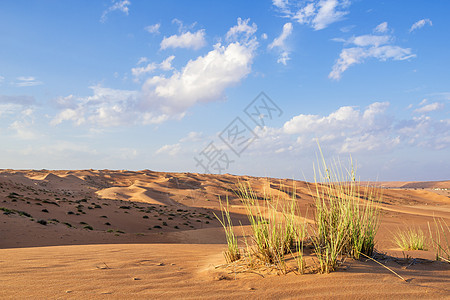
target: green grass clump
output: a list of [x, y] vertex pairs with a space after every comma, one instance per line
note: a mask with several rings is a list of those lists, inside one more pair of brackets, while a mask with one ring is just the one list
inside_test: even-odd
[[450, 263], [450, 242], [448, 238], [450, 235], [450, 228], [444, 220], [443, 218], [439, 219], [434, 218], [435, 230], [435, 234], [433, 235], [429, 222], [428, 225], [431, 239], [434, 247], [436, 251], [436, 260], [442, 260]]
[[319, 272], [328, 273], [337, 269], [339, 261], [345, 256], [349, 256], [358, 259], [361, 253], [371, 256], [375, 245], [375, 237], [379, 224], [379, 211], [377, 190], [368, 186], [362, 186], [356, 179], [355, 170], [351, 161], [351, 168], [344, 172], [340, 163], [335, 161], [330, 170], [325, 160], [321, 151], [321, 164], [318, 161], [319, 169], [314, 168], [315, 178], [315, 192], [311, 192], [315, 200], [315, 229], [311, 236], [319, 263]]
[[240, 250], [238, 246], [237, 239], [234, 233], [233, 226], [230, 215], [228, 197], [225, 207], [219, 197], [219, 201], [221, 209], [222, 218], [220, 218], [214, 213], [215, 216], [219, 221], [224, 228], [228, 247], [226, 251], [223, 252], [225, 258], [228, 263], [239, 260], [241, 256]]
[[296, 217], [296, 207], [295, 190], [292, 194], [293, 196], [286, 199], [286, 193], [282, 192], [275, 194], [265, 190], [261, 203], [249, 184], [239, 183], [237, 193], [246, 209], [252, 230], [252, 235], [256, 248], [255, 255], [264, 262], [270, 264], [275, 264], [283, 270], [284, 268], [285, 255], [291, 252], [298, 235], [297, 230], [301, 227], [297, 225]]
[[418, 229], [410, 228], [404, 231], [398, 230], [394, 235], [394, 241], [398, 247], [399, 247], [403, 250], [426, 250], [425, 240], [425, 236], [423, 232], [420, 228]]

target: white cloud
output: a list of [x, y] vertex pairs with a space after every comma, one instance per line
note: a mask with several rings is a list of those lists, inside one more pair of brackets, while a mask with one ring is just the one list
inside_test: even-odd
[[[189, 108], [196, 104], [224, 100], [224, 90], [237, 84], [243, 80], [250, 72], [253, 61], [258, 44], [254, 36], [247, 36], [244, 31], [232, 38], [237, 40], [223, 45], [219, 43], [215, 45], [213, 49], [204, 55], [188, 61], [185, 66], [178, 70], [171, 65], [175, 56], [170, 56], [156, 66], [161, 73], [148, 77], [148, 71], [154, 68], [146, 66], [135, 68], [135, 74], [146, 78], [140, 91], [118, 90], [103, 87], [99, 85], [92, 86], [93, 96], [79, 97], [70, 96], [56, 99], [55, 104], [62, 110], [50, 121], [53, 126], [69, 120], [78, 125], [84, 124], [107, 127], [114, 126], [140, 124], [158, 124], [171, 119], [182, 120]], [[165, 73], [171, 71], [169, 75]]]
[[[240, 36], [241, 40], [232, 42], [227, 45], [216, 44], [213, 49], [206, 54], [189, 61], [180, 71], [174, 70], [172, 75], [168, 77], [160, 75], [148, 78], [144, 84], [142, 89], [143, 91], [144, 101], [149, 108], [157, 109], [164, 114], [175, 115], [183, 113], [190, 107], [198, 103], [216, 101], [223, 98], [223, 93], [225, 89], [238, 83], [250, 73], [255, 51], [258, 45], [255, 39], [248, 36], [245, 32], [233, 30], [233, 34], [226, 34], [230, 37], [233, 36], [233, 39], [238, 39], [237, 31], [243, 33], [244, 37]], [[246, 21], [238, 21], [242, 28]]]
[[103, 23], [107, 20], [107, 15], [112, 12], [117, 10], [122, 12], [128, 15], [129, 11], [129, 7], [127, 6], [131, 5], [131, 2], [128, 0], [115, 0], [112, 5], [105, 10], [102, 14], [100, 21]]
[[[141, 117], [137, 105], [137, 99], [138, 93], [134, 91], [111, 89], [97, 85], [89, 87], [93, 92], [93, 96], [83, 97], [79, 97], [69, 96], [61, 99], [68, 99], [65, 103], [68, 107], [59, 112], [50, 122], [51, 125], [57, 125], [65, 121], [71, 121], [78, 125], [88, 123], [93, 125], [106, 127], [124, 125], [132, 125], [139, 121]], [[60, 102], [64, 103], [64, 100], [59, 100]]]
[[343, 72], [347, 70], [352, 65], [361, 63], [370, 58], [374, 58], [380, 61], [385, 61], [390, 59], [395, 60], [404, 60], [417, 56], [412, 53], [410, 48], [404, 48], [391, 44], [394, 39], [391, 35], [372, 35], [368, 34], [349, 38], [348, 40], [334, 39], [336, 41], [341, 41], [347, 44], [352, 44], [357, 47], [344, 48], [333, 66], [331, 71], [328, 77], [335, 80], [339, 80]]
[[389, 43], [391, 37], [387, 35], [378, 36], [376, 35], [360, 35], [362, 36], [358, 36], [350, 38], [348, 42], [360, 47], [373, 46], [377, 47], [381, 45]]
[[141, 65], [140, 64], [148, 62], [148, 58], [146, 57], [140, 57], [137, 63], [137, 65]]
[[44, 83], [35, 79], [37, 78], [30, 76], [21, 76], [16, 78], [17, 80], [18, 81], [14, 83], [15, 86], [22, 87], [27, 87], [41, 85]]
[[268, 37], [269, 36], [265, 33], [264, 32], [261, 36], [261, 39], [266, 40]]
[[136, 78], [138, 78], [144, 75], [154, 71], [157, 67], [158, 66], [154, 63], [150, 63], [143, 67], [136, 67], [131, 69], [132, 75]]
[[194, 33], [188, 31], [179, 35], [173, 35], [169, 37], [164, 37], [160, 45], [161, 49], [174, 48], [184, 48], [198, 50], [206, 45], [205, 36], [205, 30], [201, 29]]
[[[165, 71], [169, 71], [173, 69], [172, 64], [172, 62], [175, 57], [174, 55], [167, 57], [165, 60], [158, 64], [153, 62], [146, 65], [147, 66], [140, 67], [136, 67], [131, 69], [131, 72], [134, 77], [135, 81], [139, 82], [142, 77], [148, 74], [153, 72], [158, 69]], [[147, 61], [147, 58], [140, 58], [139, 62], [138, 60], [138, 65], [142, 62]]]
[[320, 30], [326, 28], [331, 24], [342, 20], [349, 12], [347, 9], [350, 4], [350, 0], [321, 0], [305, 1], [300, 4], [295, 2], [291, 4], [287, 1], [278, 0], [274, 0], [273, 5], [277, 7], [283, 15], [283, 16], [296, 21], [301, 24], [309, 25], [316, 30]]
[[301, 114], [293, 117], [280, 128], [254, 128], [259, 138], [249, 147], [249, 151], [267, 154], [290, 152], [294, 155], [305, 153], [317, 147], [316, 140], [318, 140], [323, 148], [335, 153], [351, 153], [382, 152], [391, 151], [397, 147], [422, 147], [434, 149], [444, 149], [450, 147], [450, 119], [436, 120], [424, 115], [403, 120], [394, 118], [388, 111], [389, 102], [374, 102], [362, 110], [353, 106], [343, 106], [327, 115]]
[[281, 52], [280, 56], [277, 62], [286, 65], [288, 60], [290, 59], [289, 56], [289, 52], [285, 43], [286, 39], [291, 35], [293, 27], [292, 28], [292, 23], [285, 23], [283, 27], [282, 33], [278, 37], [274, 39], [272, 43], [268, 45], [268, 49], [278, 48], [282, 51]]
[[2, 84], [2, 82], [3, 82], [5, 78], [2, 76], [0, 76], [0, 84]]
[[290, 60], [289, 53], [290, 52], [284, 51], [283, 51], [277, 60], [277, 63], [282, 63], [283, 65], [287, 65], [287, 61]]
[[413, 31], [421, 28], [428, 24], [428, 25], [432, 26], [432, 21], [429, 19], [421, 19], [413, 24], [410, 29], [409, 32], [413, 32]]
[[374, 32], [379, 33], [386, 33], [388, 30], [388, 23], [386, 22], [382, 22], [384, 23], [380, 23], [374, 30]]
[[34, 119], [34, 110], [32, 107], [28, 107], [21, 105], [16, 104], [16, 108], [11, 112], [14, 113], [14, 121], [9, 125], [8, 129], [15, 132], [15, 138], [26, 140], [30, 140], [38, 138], [40, 134], [36, 132], [35, 128]]
[[438, 109], [442, 109], [444, 106], [444, 104], [438, 102], [430, 103], [432, 104], [422, 105], [425, 104], [423, 101], [421, 103], [422, 107], [415, 109], [414, 112], [419, 113], [426, 113], [438, 110]]
[[175, 156], [180, 153], [181, 149], [181, 146], [178, 142], [177, 144], [169, 145], [165, 145], [158, 149], [155, 153], [156, 154], [166, 154], [171, 156]]
[[200, 141], [203, 137], [203, 133], [199, 132], [191, 131], [193, 132], [189, 132], [187, 136], [181, 139], [180, 138], [180, 143], [191, 142], [195, 142]]
[[153, 34], [159, 34], [159, 30], [161, 25], [160, 23], [155, 23], [157, 24], [150, 25], [145, 27], [145, 30], [150, 33]]
[[301, 143], [305, 147], [311, 147], [314, 143], [315, 137], [340, 153], [347, 152], [356, 152], [364, 150], [387, 149], [391, 146], [395, 145], [399, 142], [398, 138], [395, 134], [391, 134], [392, 122], [385, 112], [390, 104], [386, 102], [376, 102], [371, 104], [363, 111], [351, 106], [344, 106], [331, 113], [327, 116], [301, 114], [293, 118], [285, 123], [282, 129], [283, 133], [297, 136], [298, 143]]
[[175, 57], [176, 56], [171, 55], [162, 62], [161, 61], [160, 68], [161, 70], [168, 71], [173, 69], [172, 64], [172, 62]]
[[254, 23], [251, 25], [248, 24], [250, 20], [251, 19], [247, 19], [243, 20], [239, 17], [237, 20], [237, 25], [234, 26], [230, 28], [226, 35], [226, 40], [229, 42], [242, 41], [240, 42], [246, 41], [256, 33], [257, 29], [257, 25]]
[[15, 119], [19, 118], [20, 116], [24, 116], [24, 112], [30, 112], [35, 105], [36, 101], [34, 97], [28, 96], [12, 96], [0, 95], [0, 116], [11, 116]]

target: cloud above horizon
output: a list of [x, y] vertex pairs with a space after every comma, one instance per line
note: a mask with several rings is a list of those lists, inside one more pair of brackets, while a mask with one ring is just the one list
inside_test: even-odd
[[425, 26], [426, 25], [432, 26], [432, 21], [429, 19], [422, 19], [414, 23], [411, 27], [409, 31], [410, 33]]
[[395, 148], [407, 146], [425, 148], [436, 150], [444, 149], [450, 146], [450, 119], [433, 119], [427, 115], [416, 116], [406, 119], [397, 119], [389, 110], [390, 102], [373, 102], [364, 109], [353, 106], [343, 106], [327, 115], [309, 114], [300, 114], [285, 122], [281, 128], [273, 128], [267, 127], [253, 129], [259, 138], [249, 147], [250, 151], [267, 154], [274, 153], [282, 153], [288, 151], [296, 155], [300, 152], [315, 150], [317, 139], [323, 147], [338, 154], [375, 152], [380, 153], [391, 151]]
[[280, 55], [277, 61], [277, 63], [281, 63], [286, 66], [288, 60], [290, 60], [288, 47], [287, 46], [285, 40], [291, 35], [292, 31], [293, 28], [292, 23], [287, 23], [285, 24], [284, 24], [282, 32], [279, 36], [274, 39], [272, 43], [268, 45], [268, 49], [270, 50], [276, 48], [280, 49]]
[[349, 13], [348, 8], [351, 3], [349, 0], [324, 0], [302, 1], [274, 0], [272, 2], [275, 7], [279, 10], [283, 17], [291, 19], [297, 23], [307, 25], [311, 27], [315, 30], [320, 30], [324, 29], [333, 23], [343, 20], [345, 16]]
[[[147, 58], [141, 57], [138, 62], [138, 66], [131, 69], [135, 82], [144, 81], [140, 90], [118, 90], [96, 85], [90, 87], [93, 93], [90, 97], [80, 97], [72, 95], [58, 98], [55, 102], [61, 110], [51, 121], [52, 126], [58, 125], [65, 121], [70, 121], [77, 125], [92, 124], [105, 127], [138, 124], [158, 124], [171, 119], [182, 119], [185, 115], [187, 110], [198, 103], [204, 103], [223, 100], [226, 89], [242, 81], [250, 73], [253, 60], [258, 44], [255, 35], [257, 28], [255, 23], [249, 24], [249, 19], [243, 20], [238, 17], [237, 24], [229, 29], [225, 35], [227, 42], [214, 44], [213, 49], [204, 54], [189, 60], [182, 68], [176, 69], [171, 65], [175, 56], [171, 55], [160, 63], [148, 62]], [[195, 43], [177, 41], [177, 39], [191, 35], [182, 34], [164, 44], [165, 49], [175, 47], [176, 45], [185, 47], [202, 44], [199, 39]], [[202, 42], [205, 30], [199, 30]], [[159, 74], [149, 75], [159, 70]], [[168, 39], [164, 38], [162, 43]]]
[[127, 6], [131, 5], [131, 2], [128, 0], [117, 0], [113, 1], [113, 4], [104, 11], [101, 16], [100, 21], [102, 23], [106, 22], [107, 18], [107, 15], [112, 12], [117, 10], [122, 12], [126, 14], [127, 16], [129, 13], [129, 7]]
[[202, 48], [202, 47], [206, 46], [205, 34], [205, 30], [201, 29], [193, 33], [189, 31], [183, 33], [179, 35], [173, 35], [168, 37], [164, 37], [160, 44], [160, 49], [164, 50], [168, 48], [181, 48], [197, 50]]
[[[334, 80], [339, 80], [344, 72], [352, 65], [363, 63], [366, 59], [374, 58], [380, 61], [395, 60], [406, 60], [415, 56], [410, 48], [404, 48], [392, 44], [395, 39], [393, 36], [389, 35], [365, 34], [367, 35], [353, 36], [347, 39], [334, 39], [335, 41], [344, 43], [344, 45], [353, 45], [350, 47], [345, 47], [341, 52], [333, 67], [328, 77]], [[374, 32], [380, 33], [384, 33], [388, 31], [387, 23], [383, 22], [374, 29]]]

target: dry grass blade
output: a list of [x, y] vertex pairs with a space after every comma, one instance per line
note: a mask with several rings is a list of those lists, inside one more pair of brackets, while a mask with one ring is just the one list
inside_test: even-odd
[[388, 267], [384, 265], [376, 260], [370, 257], [363, 253], [360, 253], [360, 254], [369, 259], [373, 261], [382, 266], [394, 274], [402, 280], [406, 282], [408, 281], [405, 279], [400, 275]]

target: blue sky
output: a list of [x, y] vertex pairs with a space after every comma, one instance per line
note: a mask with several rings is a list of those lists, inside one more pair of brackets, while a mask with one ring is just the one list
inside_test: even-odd
[[353, 1], [349, 0], [265, 1], [139, 1], [135, 0], [71, 1], [5, 1], [0, 2], [0, 168], [69, 169], [118, 169], [225, 173], [303, 179], [311, 180], [318, 139], [326, 157], [347, 160], [350, 156], [357, 161], [359, 174], [363, 180], [433, 180], [450, 179], [450, 72], [450, 21], [447, 16], [450, 6], [446, 1]]

